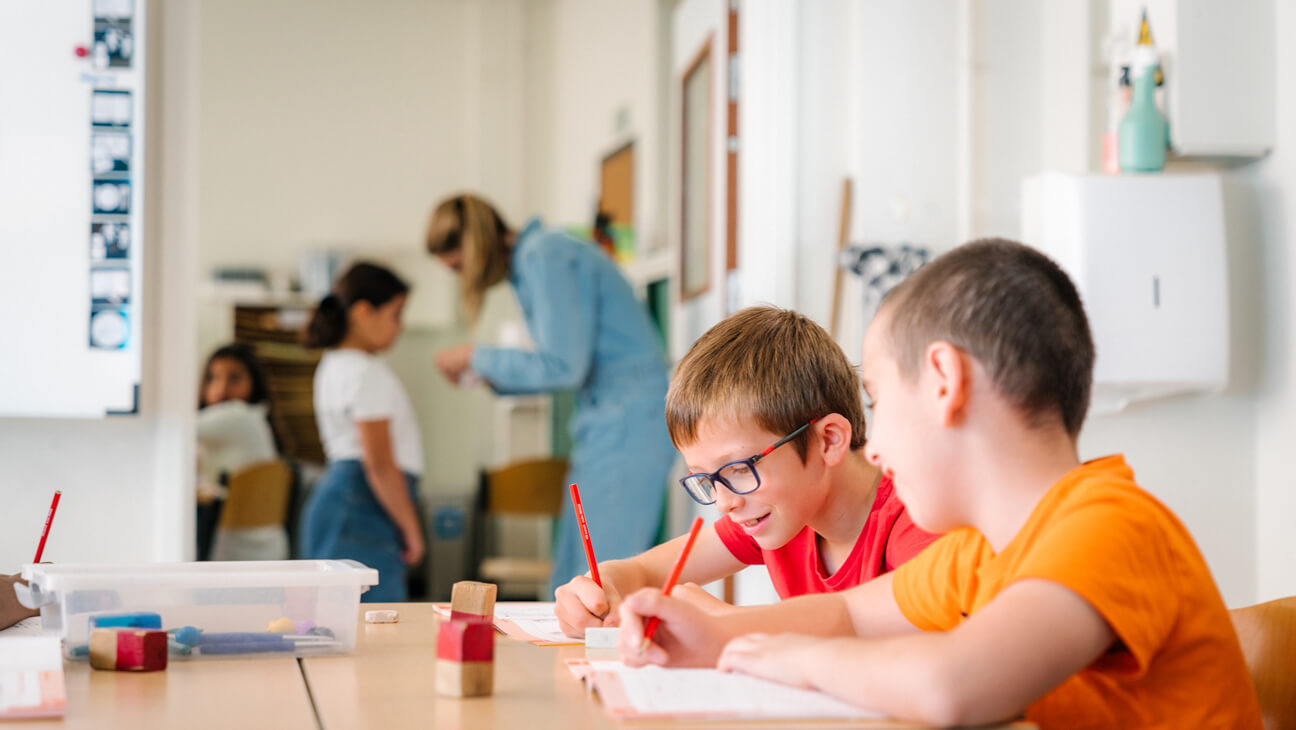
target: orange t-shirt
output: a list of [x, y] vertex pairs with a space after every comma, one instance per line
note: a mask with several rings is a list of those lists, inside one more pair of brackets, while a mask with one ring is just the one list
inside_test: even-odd
[[1104, 617], [1118, 640], [1103, 656], [1032, 703], [1025, 715], [1043, 728], [1261, 728], [1261, 718], [1254, 691], [1231, 620], [1206, 565], [1188, 531], [1170, 510], [1135, 484], [1133, 473], [1120, 455], [1083, 463], [1050, 488], [1012, 541], [997, 555], [980, 532], [967, 527], [950, 533], [894, 572], [893, 593], [902, 612], [920, 630], [951, 630], [990, 602], [1012, 582], [1028, 578], [1049, 580], [1076, 592]]

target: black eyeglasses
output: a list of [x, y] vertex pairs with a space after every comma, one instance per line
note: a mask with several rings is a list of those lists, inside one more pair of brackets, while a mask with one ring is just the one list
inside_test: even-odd
[[761, 483], [756, 467], [756, 463], [784, 444], [794, 439], [819, 419], [811, 420], [759, 453], [749, 458], [731, 462], [712, 473], [691, 473], [680, 479], [681, 484], [692, 499], [703, 505], [710, 505], [716, 503], [715, 484], [717, 481], [735, 494], [742, 495], [750, 494], [758, 489]]

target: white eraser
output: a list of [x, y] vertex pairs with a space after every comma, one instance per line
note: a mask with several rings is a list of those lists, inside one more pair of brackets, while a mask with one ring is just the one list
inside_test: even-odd
[[371, 610], [365, 612], [365, 619], [367, 623], [394, 623], [398, 621], [399, 613], [395, 610]]
[[596, 628], [586, 628], [585, 633], [585, 647], [597, 649], [606, 648], [616, 649], [618, 645], [619, 631], [619, 627], [600, 627]]

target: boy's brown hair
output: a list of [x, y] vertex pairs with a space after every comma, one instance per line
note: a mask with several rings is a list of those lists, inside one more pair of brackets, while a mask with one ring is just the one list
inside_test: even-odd
[[[797, 312], [767, 306], [749, 307], [718, 323], [697, 340], [679, 364], [667, 395], [666, 418], [671, 438], [677, 447], [695, 442], [699, 423], [705, 418], [753, 419], [764, 429], [782, 437], [810, 421], [835, 412], [845, 418], [852, 428], [851, 449], [861, 448], [865, 442], [865, 419], [858, 376], [837, 344], [821, 326]], [[805, 462], [809, 433], [803, 433], [791, 442]]]
[[967, 352], [987, 370], [996, 390], [1028, 416], [1035, 427], [1057, 417], [1072, 438], [1078, 435], [1089, 407], [1095, 351], [1087, 318], [1079, 294], [1068, 276], [1049, 257], [1021, 243], [996, 238], [973, 241], [936, 258], [889, 292], [882, 307], [892, 313], [888, 331], [900, 373], [907, 377], [915, 372], [927, 346], [942, 339]]

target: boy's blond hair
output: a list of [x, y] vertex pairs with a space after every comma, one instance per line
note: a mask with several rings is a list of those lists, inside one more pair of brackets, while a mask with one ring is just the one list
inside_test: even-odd
[[[678, 448], [696, 441], [698, 425], [704, 419], [730, 418], [742, 421], [750, 418], [771, 434], [786, 435], [811, 420], [837, 412], [851, 425], [851, 449], [861, 448], [865, 442], [865, 421], [860, 387], [856, 373], [843, 352], [822, 327], [797, 312], [767, 306], [749, 307], [721, 321], [698, 339], [680, 363], [667, 393], [666, 418], [671, 438]], [[809, 435], [806, 431], [791, 442], [804, 462]]]

